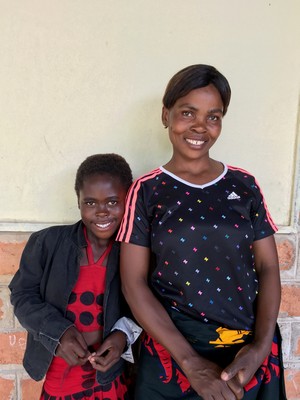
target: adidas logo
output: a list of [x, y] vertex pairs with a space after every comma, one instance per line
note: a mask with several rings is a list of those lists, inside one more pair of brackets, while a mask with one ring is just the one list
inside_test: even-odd
[[232, 193], [228, 195], [227, 199], [230, 200], [240, 199], [240, 196], [238, 195], [234, 192], [232, 192]]

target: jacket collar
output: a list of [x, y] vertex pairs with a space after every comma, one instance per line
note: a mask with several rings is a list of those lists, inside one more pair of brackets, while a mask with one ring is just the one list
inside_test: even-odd
[[[81, 220], [79, 221], [73, 225], [71, 235], [71, 237], [75, 244], [77, 244], [80, 248], [87, 247], [87, 243], [85, 237], [83, 229], [84, 225], [82, 221]], [[113, 244], [113, 248], [119, 249], [120, 247], [120, 243], [118, 242], [114, 242]]]

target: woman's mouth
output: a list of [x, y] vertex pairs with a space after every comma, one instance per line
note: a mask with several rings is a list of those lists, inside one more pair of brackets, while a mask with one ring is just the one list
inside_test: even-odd
[[190, 144], [199, 146], [205, 143], [205, 141], [192, 139], [186, 138], [185, 140]]

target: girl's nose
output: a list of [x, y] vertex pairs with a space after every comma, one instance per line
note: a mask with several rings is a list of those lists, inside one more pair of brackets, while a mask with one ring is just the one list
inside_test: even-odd
[[106, 204], [99, 204], [97, 208], [96, 212], [97, 216], [99, 214], [107, 214], [108, 212], [108, 210]]

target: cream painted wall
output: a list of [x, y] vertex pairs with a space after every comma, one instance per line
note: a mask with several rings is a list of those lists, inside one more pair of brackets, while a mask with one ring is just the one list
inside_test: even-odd
[[100, 0], [0, 0], [0, 168], [1, 180], [0, 203], [0, 221], [5, 224], [11, 222], [34, 222], [57, 223], [74, 221], [79, 217], [73, 185], [76, 168], [86, 156], [99, 152], [116, 152], [125, 156], [130, 163], [136, 176], [167, 161], [171, 153], [171, 148], [160, 121], [161, 99], [166, 83], [175, 72], [189, 64], [200, 63], [214, 64], [229, 79], [232, 89], [232, 102], [225, 118], [222, 136], [211, 155], [225, 162], [245, 168], [255, 174], [263, 189], [270, 210], [276, 223], [283, 226], [290, 225], [296, 167], [295, 157], [299, 100], [300, 62], [299, 40], [300, 36], [300, 0], [227, 0], [167, 0], [163, 1], [123, 0], [106, 1]]

